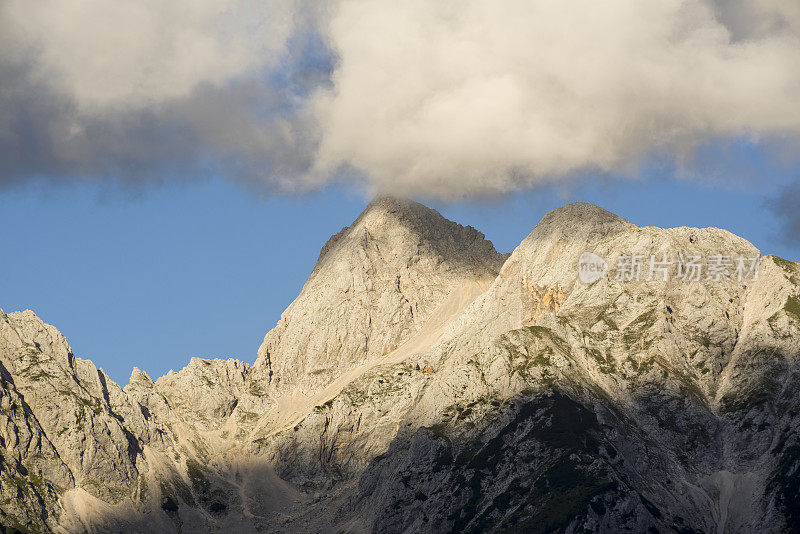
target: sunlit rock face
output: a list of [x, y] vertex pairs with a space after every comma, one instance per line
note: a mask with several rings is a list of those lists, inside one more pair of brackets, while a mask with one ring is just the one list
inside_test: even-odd
[[[783, 532], [800, 525], [800, 265], [764, 255], [744, 240], [717, 228], [641, 228], [593, 205], [574, 203], [549, 213], [511, 255], [500, 255], [479, 231], [458, 225], [415, 202], [380, 196], [350, 225], [329, 240], [300, 295], [266, 336], [253, 366], [234, 360], [192, 359], [185, 368], [154, 380], [136, 368], [123, 389], [90, 362], [76, 357], [61, 334], [29, 311], [0, 315], [0, 522], [12, 530], [69, 532], [364, 532], [592, 531]], [[599, 276], [580, 277], [580, 257], [604, 266]]]
[[261, 374], [263, 367], [278, 391], [313, 391], [337, 375], [358, 365], [374, 361], [394, 350], [418, 331], [429, 319], [432, 313], [460, 286], [470, 284], [486, 287], [493, 281], [505, 259], [479, 231], [447, 220], [437, 212], [415, 202], [387, 197], [377, 197], [352, 225], [341, 230], [326, 243], [312, 272], [298, 297], [286, 310], [275, 328], [269, 332], [259, 350], [256, 366]]

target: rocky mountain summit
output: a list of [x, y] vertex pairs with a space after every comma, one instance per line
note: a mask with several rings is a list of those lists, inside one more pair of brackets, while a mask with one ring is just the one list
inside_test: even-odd
[[437, 212], [415, 202], [388, 197], [377, 197], [352, 225], [340, 231], [324, 245], [316, 265], [296, 300], [284, 312], [276, 327], [269, 332], [259, 350], [255, 367], [273, 377], [276, 389], [312, 391], [332, 377], [347, 371], [355, 365], [372, 361], [391, 352], [406, 341], [426, 323], [435, 309], [461, 285], [472, 285], [485, 289], [494, 280], [505, 259], [478, 230], [448, 221]]
[[[800, 265], [761, 253], [746, 241], [720, 229], [640, 227], [590, 204], [571, 204], [550, 212], [509, 256], [499, 254], [479, 231], [450, 222], [434, 211], [410, 201], [379, 196], [349, 228], [329, 239], [301, 293], [266, 336], [253, 366], [234, 360], [192, 359], [185, 368], [154, 380], [136, 368], [123, 389], [89, 361], [76, 357], [62, 335], [31, 312], [0, 313], [0, 522], [8, 532], [480, 532], [783, 532], [800, 530]], [[583, 255], [589, 252], [604, 269], [588, 283], [579, 276]]]

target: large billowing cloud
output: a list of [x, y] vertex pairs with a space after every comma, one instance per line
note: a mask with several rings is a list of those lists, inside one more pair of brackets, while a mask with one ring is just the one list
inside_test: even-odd
[[7, 0], [0, 5], [0, 185], [37, 178], [181, 179], [214, 171], [265, 191], [303, 191], [346, 179], [375, 189], [443, 197], [500, 193], [586, 172], [632, 173], [645, 158], [657, 155], [687, 165], [698, 147], [715, 139], [797, 140], [800, 135], [800, 4], [783, 0], [636, 0], [584, 1], [482, 0], [442, 1], [340, 0], [323, 4], [298, 0], [138, 0], [66, 0], [52, 1]]
[[281, 188], [293, 187], [293, 180], [303, 172], [313, 148], [312, 131], [302, 111], [305, 92], [322, 86], [329, 77], [330, 62], [314, 38], [315, 15], [302, 0], [66, 0], [50, 1], [6, 0], [0, 4], [0, 184], [45, 177], [50, 179], [113, 178], [132, 181], [180, 179], [220, 170], [234, 178]]

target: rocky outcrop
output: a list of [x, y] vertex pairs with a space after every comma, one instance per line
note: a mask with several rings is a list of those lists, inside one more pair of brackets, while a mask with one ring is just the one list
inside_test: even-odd
[[[57, 458], [66, 465], [63, 474], [48, 480], [58, 487], [70, 487], [75, 483], [96, 496], [115, 503], [129, 493], [145, 463], [141, 454], [141, 441], [146, 431], [142, 414], [134, 411], [124, 402], [121, 389], [89, 361], [75, 357], [63, 336], [53, 327], [44, 323], [30, 311], [0, 315], [0, 362], [8, 372], [8, 381], [24, 399], [24, 405], [34, 416], [47, 439], [58, 452]], [[114, 477], [109, 480], [108, 473], [114, 473]]]
[[259, 374], [267, 374], [277, 389], [312, 392], [353, 367], [376, 359], [393, 351], [424, 325], [434, 310], [461, 284], [468, 283], [489, 285], [505, 260], [479, 231], [446, 220], [437, 212], [415, 202], [387, 197], [377, 197], [353, 224], [334, 235], [322, 249], [317, 263], [298, 297], [286, 310], [275, 328], [269, 332], [259, 350], [256, 364]]
[[[800, 525], [800, 396], [800, 265], [771, 256], [761, 257], [758, 273], [734, 273], [736, 258], [757, 258], [760, 252], [743, 239], [716, 228], [641, 228], [590, 204], [572, 204], [549, 213], [509, 257], [498, 254], [479, 232], [445, 220], [436, 212], [410, 201], [379, 197], [352, 225], [329, 240], [301, 293], [266, 337], [253, 367], [238, 361], [192, 359], [186, 367], [155, 380], [136, 368], [123, 389], [87, 361], [75, 357], [61, 335], [30, 312], [0, 314], [0, 425], [3, 451], [0, 466], [0, 523], [19, 529], [68, 532], [143, 531], [410, 532], [565, 531], [783, 532]], [[587, 251], [605, 260], [609, 272], [587, 283], [578, 277], [578, 259]], [[699, 256], [710, 271], [696, 278], [684, 272]], [[726, 262], [726, 274], [707, 266]]]

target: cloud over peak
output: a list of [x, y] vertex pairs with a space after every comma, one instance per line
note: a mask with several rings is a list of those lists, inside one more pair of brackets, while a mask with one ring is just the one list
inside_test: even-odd
[[716, 3], [698, 0], [571, 2], [470, 0], [459, 2], [337, 0], [333, 2], [236, 0], [113, 2], [66, 0], [54, 4], [8, 0], [0, 8], [0, 186], [41, 177], [88, 177], [132, 180], [217, 172], [266, 191], [304, 191], [337, 180], [353, 180], [371, 189], [441, 197], [501, 193], [584, 172], [626, 173], [654, 154], [684, 162], [708, 140], [781, 137], [796, 141], [800, 132], [800, 8], [791, 2], [742, 0]]

